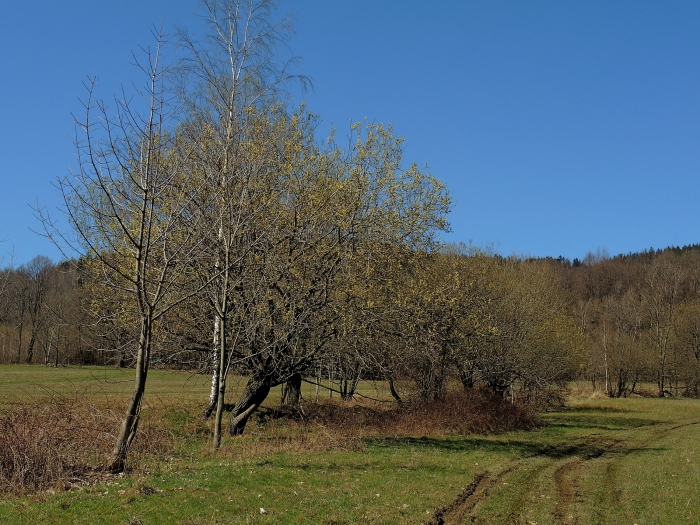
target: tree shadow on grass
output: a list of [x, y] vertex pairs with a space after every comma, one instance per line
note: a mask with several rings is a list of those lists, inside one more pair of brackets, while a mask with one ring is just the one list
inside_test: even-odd
[[614, 413], [629, 413], [634, 411], [626, 408], [617, 407], [603, 406], [597, 406], [584, 405], [580, 406], [565, 407], [558, 413], [567, 413], [586, 412], [607, 413], [605, 414]]
[[591, 436], [566, 443], [543, 443], [534, 441], [507, 439], [490, 439], [482, 437], [466, 437], [436, 438], [425, 437], [417, 438], [377, 438], [366, 440], [369, 446], [380, 448], [410, 447], [415, 448], [436, 449], [455, 452], [481, 452], [511, 455], [521, 458], [545, 457], [557, 460], [576, 457], [585, 460], [597, 458], [611, 452], [626, 454], [650, 452], [664, 450], [663, 448], [640, 447], [625, 447], [620, 442], [616, 442], [591, 439]]
[[413, 448], [436, 449], [454, 452], [481, 452], [512, 455], [520, 457], [531, 457], [541, 455], [556, 457], [567, 455], [555, 445], [538, 443], [534, 441], [507, 439], [494, 439], [472, 436], [462, 437], [434, 438], [429, 437], [413, 438], [409, 437], [403, 438], [382, 438], [367, 440], [370, 446], [381, 448], [409, 447]]
[[[477, 451], [513, 455], [517, 457], [531, 457], [542, 456], [557, 459], [576, 457], [584, 459], [593, 459], [612, 451], [625, 453], [621, 440], [612, 435], [604, 433], [629, 430], [658, 425], [664, 422], [646, 418], [628, 417], [619, 414], [617, 410], [589, 408], [583, 410], [573, 410], [543, 415], [543, 430], [596, 430], [600, 433], [572, 436], [570, 432], [544, 434], [523, 432], [514, 440], [512, 434], [493, 435], [486, 437], [477, 435], [469, 436], [425, 437], [395, 437], [371, 438], [366, 440], [367, 445], [382, 448], [408, 447], [444, 450], [458, 452], [468, 452]], [[646, 447], [643, 451], [652, 451]], [[628, 453], [634, 452], [630, 447]]]
[[543, 418], [546, 427], [553, 428], [564, 428], [571, 429], [575, 428], [588, 429], [594, 429], [610, 431], [633, 429], [648, 426], [653, 426], [663, 423], [662, 421], [632, 417], [616, 416], [608, 414], [595, 415], [558, 413], [554, 415], [545, 415]]

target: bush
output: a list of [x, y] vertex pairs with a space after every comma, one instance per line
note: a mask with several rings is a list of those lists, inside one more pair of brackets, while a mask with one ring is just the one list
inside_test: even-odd
[[401, 405], [392, 404], [390, 408], [378, 405], [368, 406], [343, 402], [326, 402], [305, 404], [300, 408], [283, 407], [275, 412], [277, 417], [299, 420], [319, 424], [342, 434], [355, 436], [370, 435], [406, 435], [471, 434], [535, 428], [537, 421], [534, 412], [526, 407], [515, 405], [486, 391], [478, 390], [449, 392], [443, 399], [430, 402], [412, 402]]
[[[44, 400], [16, 404], [10, 409], [0, 415], [0, 490], [4, 492], [28, 492], [42, 490], [53, 487], [64, 488], [100, 475], [101, 466], [114, 445], [120, 422], [120, 416], [108, 408], [97, 407], [87, 396], [77, 394], [72, 397], [54, 396]], [[132, 459], [159, 450], [167, 440], [165, 432], [145, 427], [135, 442]]]

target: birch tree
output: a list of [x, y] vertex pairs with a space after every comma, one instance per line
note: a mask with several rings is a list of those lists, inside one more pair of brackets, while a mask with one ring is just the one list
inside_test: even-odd
[[179, 93], [185, 108], [187, 123], [183, 128], [187, 133], [189, 147], [194, 154], [192, 158], [209, 192], [217, 194], [209, 208], [199, 206], [195, 213], [203, 213], [209, 225], [207, 251], [208, 259], [200, 270], [203, 281], [211, 281], [207, 289], [213, 315], [213, 331], [211, 357], [212, 377], [209, 402], [203, 414], [206, 418], [216, 409], [214, 448], [218, 447], [227, 375], [230, 364], [228, 352], [229, 329], [227, 322], [233, 305], [229, 295], [251, 268], [242, 264], [248, 252], [260, 244], [267, 229], [250, 228], [264, 218], [269, 229], [274, 227], [274, 212], [270, 213], [269, 154], [275, 154], [267, 145], [278, 144], [268, 133], [273, 129], [278, 95], [292, 79], [297, 79], [304, 85], [306, 79], [291, 72], [296, 61], [294, 56], [283, 57], [280, 48], [292, 30], [290, 20], [285, 17], [275, 23], [275, 3], [270, 0], [204, 0], [207, 34], [196, 39], [185, 28], [179, 31], [179, 41], [186, 54], [179, 64]]

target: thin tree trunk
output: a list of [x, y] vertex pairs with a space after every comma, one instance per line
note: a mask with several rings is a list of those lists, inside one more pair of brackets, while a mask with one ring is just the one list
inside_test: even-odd
[[115, 446], [107, 464], [107, 470], [112, 473], [124, 472], [127, 454], [138, 428], [143, 397], [144, 396], [150, 356], [150, 343], [152, 324], [149, 315], [141, 322], [141, 332], [137, 357], [135, 382], [133, 394], [122, 423], [119, 435]]
[[18, 364], [21, 363], [21, 357], [22, 339], [23, 327], [23, 323], [20, 323], [18, 330], [18, 339], [17, 356], [16, 361]]
[[316, 381], [316, 392], [315, 399], [316, 397], [316, 402], [318, 402], [320, 393], [321, 381], [321, 368], [319, 365]]
[[212, 358], [211, 356], [213, 370], [212, 377], [209, 402], [202, 415], [206, 419], [211, 415], [215, 408], [218, 408], [218, 398], [220, 387], [220, 377], [222, 368], [221, 351], [221, 342], [222, 338], [220, 329], [221, 323], [221, 319], [217, 311], [215, 312], [213, 338], [212, 351]]
[[27, 364], [31, 364], [33, 356], [33, 351], [36, 340], [36, 334], [32, 331], [28, 347], [28, 349], [26, 361]]
[[608, 355], [607, 334], [607, 330], [604, 324], [603, 333], [603, 339], [604, 361], [605, 385], [605, 391], [607, 396], [612, 397], [612, 393], [611, 391], [609, 377]]
[[225, 396], [227, 373], [227, 355], [225, 341], [226, 319], [221, 318], [217, 315], [219, 334], [219, 338], [220, 348], [218, 354], [220, 358], [217, 365], [219, 372], [217, 375], [216, 409], [213, 442], [213, 447], [216, 451], [220, 446], [221, 438], [222, 419], [225, 405]]
[[393, 377], [391, 374], [387, 376], [387, 380], [390, 392], [392, 396], [399, 404], [403, 403], [402, 399], [399, 395], [395, 388]]
[[47, 336], [48, 341], [46, 343], [47, 347], [45, 353], [44, 365], [49, 367], [49, 363], [51, 358], [51, 350], [52, 344], [50, 332]]
[[57, 337], [55, 355], [55, 368], [58, 368], [59, 364], [59, 359], [60, 337], [61, 334], [59, 330], [59, 333]]

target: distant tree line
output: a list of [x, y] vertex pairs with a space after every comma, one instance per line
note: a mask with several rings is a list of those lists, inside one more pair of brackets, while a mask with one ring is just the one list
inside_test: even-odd
[[586, 359], [581, 374], [612, 397], [624, 397], [639, 391], [641, 383], [655, 383], [657, 396], [699, 396], [700, 389], [700, 246], [693, 245], [682, 248], [670, 247], [663, 250], [648, 250], [638, 253], [611, 257], [589, 256], [579, 265], [556, 263], [564, 288], [571, 299], [577, 323], [586, 335]]
[[[320, 305], [296, 305], [312, 308], [315, 319], [303, 322], [304, 334], [292, 351], [281, 347], [253, 353], [251, 340], [241, 341], [243, 323], [261, 323], [247, 312], [244, 321], [235, 317], [235, 332], [226, 335], [231, 346], [231, 370], [248, 376], [273, 360], [276, 377], [270, 384], [285, 384], [288, 402], [298, 402], [300, 380], [332, 379], [342, 397], [351, 398], [361, 378], [387, 380], [397, 402], [414, 396], [428, 401], [444, 394], [449, 385], [460, 384], [467, 389], [483, 385], [502, 396], [535, 401], [547, 398], [569, 379], [585, 379], [614, 398], [640, 392], [641, 384], [654, 383], [659, 396], [700, 396], [700, 248], [654, 250], [612, 257], [591, 254], [578, 264], [562, 259], [509, 259], [473, 247], [436, 245], [432, 251], [375, 246], [370, 267], [364, 259], [361, 270], [347, 266], [339, 279], [339, 302], [325, 296]], [[94, 263], [87, 258], [57, 264], [42, 255], [21, 266], [2, 270], [0, 304], [0, 358], [3, 363], [31, 363], [58, 366], [70, 364], [133, 367], [137, 358], [138, 322], [124, 300], [101, 282]], [[153, 365], [213, 373], [217, 365], [213, 362], [211, 297], [202, 291], [172, 310], [154, 330]], [[320, 350], [311, 343], [318, 338], [325, 341]], [[263, 296], [267, 307], [275, 299]], [[308, 294], [308, 282], [300, 288]], [[243, 298], [233, 304], [246, 304]]]
[[55, 264], [47, 256], [35, 256], [31, 261], [16, 268], [9, 267], [0, 271], [1, 286], [0, 291], [0, 363], [40, 363], [52, 366], [71, 364], [102, 364], [110, 361], [111, 357], [103, 353], [102, 357], [95, 351], [88, 333], [89, 322], [85, 312], [75, 265], [70, 262]]

